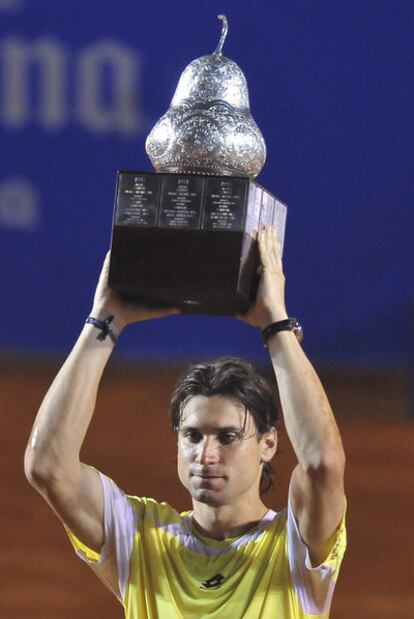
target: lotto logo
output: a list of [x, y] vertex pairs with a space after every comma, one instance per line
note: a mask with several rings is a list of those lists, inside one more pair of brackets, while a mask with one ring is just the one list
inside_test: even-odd
[[209, 579], [205, 581], [202, 583], [200, 588], [205, 589], [219, 588], [225, 578], [222, 574], [218, 573]]

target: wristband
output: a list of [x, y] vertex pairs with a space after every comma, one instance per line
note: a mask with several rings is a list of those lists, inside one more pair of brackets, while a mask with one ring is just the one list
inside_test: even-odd
[[293, 331], [300, 343], [303, 339], [303, 331], [302, 327], [299, 322], [296, 318], [289, 318], [287, 319], [272, 323], [262, 330], [261, 334], [264, 347], [267, 348], [267, 344], [270, 337], [275, 334], [282, 331]]
[[104, 341], [108, 335], [114, 344], [116, 344], [117, 338], [114, 333], [110, 327], [110, 325], [114, 318], [113, 314], [103, 321], [94, 317], [90, 316], [86, 319], [85, 324], [91, 324], [102, 332], [97, 336], [97, 340]]

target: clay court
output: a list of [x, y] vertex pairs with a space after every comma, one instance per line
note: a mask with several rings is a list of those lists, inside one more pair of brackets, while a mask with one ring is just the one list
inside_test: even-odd
[[[414, 593], [412, 583], [414, 568], [413, 518], [414, 514], [414, 478], [412, 474], [414, 426], [408, 415], [408, 386], [405, 376], [397, 374], [372, 374], [368, 375], [323, 373], [323, 379], [340, 425], [347, 453], [347, 492], [349, 508], [348, 525], [349, 537], [348, 546], [331, 613], [331, 619], [411, 619], [414, 615]], [[58, 368], [58, 363], [30, 363], [3, 359], [0, 368], [1, 415], [2, 421], [1, 445], [2, 463], [1, 526], [2, 540], [0, 594], [0, 618], [6, 619], [122, 619], [123, 613], [119, 604], [81, 561], [76, 558], [60, 524], [44, 502], [28, 485], [23, 472], [23, 454], [36, 411]], [[153, 496], [182, 509], [189, 506], [187, 497], [176, 478], [174, 437], [170, 429], [167, 411], [169, 393], [181, 368], [146, 368], [124, 365], [114, 362], [105, 374], [95, 417], [89, 432], [83, 459], [112, 477], [127, 493]], [[269, 507], [280, 509], [285, 506], [289, 473], [295, 461], [282, 428], [280, 452], [276, 460], [278, 482], [276, 490], [268, 498]]]

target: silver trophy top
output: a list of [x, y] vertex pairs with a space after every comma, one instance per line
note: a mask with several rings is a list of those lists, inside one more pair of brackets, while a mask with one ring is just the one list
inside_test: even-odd
[[223, 23], [220, 41], [214, 53], [194, 60], [183, 71], [169, 109], [154, 126], [146, 141], [146, 151], [157, 172], [186, 173], [239, 176], [254, 178], [258, 175], [264, 164], [266, 156], [266, 146], [262, 135], [250, 113], [248, 89], [244, 75], [236, 63], [221, 54], [228, 28], [228, 23], [225, 15], [218, 15]]

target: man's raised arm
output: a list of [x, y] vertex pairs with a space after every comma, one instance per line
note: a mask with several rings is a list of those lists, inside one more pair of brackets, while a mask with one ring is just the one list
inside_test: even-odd
[[42, 495], [65, 524], [90, 548], [99, 552], [103, 542], [103, 493], [97, 472], [80, 461], [79, 454], [94, 411], [99, 384], [105, 367], [114, 347], [114, 343], [126, 325], [135, 322], [169, 315], [178, 311], [170, 309], [154, 309], [125, 305], [108, 286], [109, 253], [105, 260], [96, 291], [91, 316], [102, 322], [113, 316], [109, 326], [111, 333], [107, 334], [92, 324], [85, 324], [80, 336], [45, 397], [37, 415], [25, 453], [25, 473], [30, 483]]
[[[299, 463], [293, 472], [290, 490], [290, 498], [301, 536], [308, 546], [313, 564], [317, 565], [326, 559], [331, 549], [334, 536], [343, 516], [345, 504], [343, 479], [344, 475], [345, 457], [339, 432], [326, 395], [317, 375], [293, 332], [283, 331], [272, 335], [267, 343], [277, 381], [286, 429]], [[260, 231], [258, 237], [262, 273], [256, 303], [242, 319], [252, 325], [263, 329], [273, 323], [287, 319], [284, 295], [284, 277], [280, 252], [274, 228], [268, 226]]]

